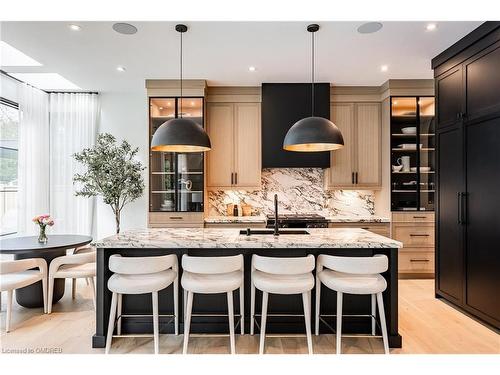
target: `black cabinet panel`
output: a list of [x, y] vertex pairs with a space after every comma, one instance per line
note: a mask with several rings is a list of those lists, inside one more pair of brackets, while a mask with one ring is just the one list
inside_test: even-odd
[[437, 267], [438, 274], [437, 285], [438, 289], [457, 301], [461, 301], [463, 292], [463, 235], [462, 226], [458, 224], [459, 208], [459, 198], [458, 193], [464, 191], [463, 180], [463, 151], [461, 128], [456, 128], [437, 134], [438, 164], [439, 182], [437, 215], [438, 231], [436, 240], [438, 249], [437, 260]]
[[469, 126], [466, 130], [467, 174], [467, 235], [466, 258], [467, 262], [466, 275], [467, 292], [466, 297], [466, 304], [500, 321], [500, 301], [498, 297], [500, 289], [500, 228], [499, 224], [500, 202], [498, 198], [500, 182], [500, 117]]
[[448, 72], [436, 79], [436, 88], [438, 100], [437, 103], [437, 118], [438, 128], [442, 128], [451, 125], [459, 120], [460, 113], [462, 113], [462, 69], [459, 67]]
[[471, 120], [500, 110], [500, 42], [499, 42], [477, 55], [469, 62], [465, 64], [466, 68], [467, 112], [467, 120]]

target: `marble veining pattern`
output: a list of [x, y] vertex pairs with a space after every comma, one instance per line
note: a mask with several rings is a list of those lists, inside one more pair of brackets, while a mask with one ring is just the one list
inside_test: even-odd
[[252, 215], [269, 214], [274, 213], [274, 193], [278, 194], [280, 214], [297, 214], [316, 213], [326, 217], [340, 216], [345, 217], [368, 217], [374, 215], [375, 211], [373, 191], [360, 191], [342, 190], [328, 191], [324, 190], [324, 171], [320, 168], [275, 168], [262, 170], [262, 190], [250, 192], [240, 190], [218, 191], [209, 191], [208, 196], [209, 205], [208, 216], [227, 216], [226, 205], [230, 203], [241, 203], [250, 204], [253, 208]]
[[308, 229], [309, 235], [281, 235], [276, 237], [272, 235], [254, 235], [248, 236], [239, 234], [239, 229], [233, 228], [214, 229], [210, 228], [150, 228], [144, 229], [131, 230], [94, 242], [93, 246], [100, 248], [190, 248], [402, 248], [402, 243], [359, 228], [348, 228]]

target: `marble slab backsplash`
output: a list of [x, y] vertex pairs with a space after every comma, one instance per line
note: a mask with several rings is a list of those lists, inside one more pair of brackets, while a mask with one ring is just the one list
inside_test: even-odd
[[262, 189], [258, 191], [231, 190], [227, 191], [208, 191], [209, 216], [227, 216], [226, 206], [231, 203], [248, 204], [252, 206], [252, 215], [269, 214], [274, 213], [274, 194], [278, 194], [280, 214], [297, 214], [316, 213], [328, 217], [337, 216], [354, 217], [365, 217], [374, 215], [375, 211], [373, 191], [337, 190], [325, 191], [323, 182], [324, 170], [320, 168], [288, 168], [262, 169]]

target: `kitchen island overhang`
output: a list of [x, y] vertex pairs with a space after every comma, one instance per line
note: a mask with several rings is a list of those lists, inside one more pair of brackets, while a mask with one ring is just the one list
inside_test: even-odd
[[[308, 229], [309, 234], [272, 236], [268, 235], [240, 235], [239, 229], [187, 228], [152, 228], [132, 230], [97, 241], [93, 244], [97, 249], [97, 284], [96, 331], [92, 341], [93, 348], [103, 348], [105, 344], [111, 299], [111, 293], [107, 288], [107, 281], [112, 274], [108, 267], [109, 257], [114, 254], [125, 256], [152, 256], [176, 254], [179, 260], [180, 276], [182, 276], [181, 257], [185, 254], [196, 256], [223, 256], [243, 254], [245, 263], [245, 333], [249, 332], [250, 298], [250, 278], [251, 258], [253, 254], [280, 257], [301, 257], [311, 254], [316, 257], [321, 254], [345, 256], [372, 256], [376, 254], [385, 254], [389, 261], [388, 271], [383, 274], [388, 285], [384, 295], [384, 302], [390, 347], [401, 347], [402, 339], [398, 331], [398, 249], [403, 246], [400, 242], [357, 228], [342, 228]], [[191, 326], [191, 333], [227, 333], [227, 310], [226, 295], [196, 295], [193, 304], [193, 316]], [[288, 316], [268, 317], [267, 334], [300, 334], [305, 333], [300, 296], [270, 295], [268, 310], [270, 314], [292, 314]], [[122, 332], [126, 334], [152, 333], [152, 318], [132, 315], [151, 315], [151, 295], [124, 295], [122, 313], [128, 317], [122, 319]], [[172, 294], [174, 289], [170, 286], [159, 293], [160, 333], [173, 333], [173, 327], [168, 316], [173, 313]], [[371, 314], [371, 296], [354, 295], [345, 295], [344, 314], [355, 315]], [[343, 317], [343, 333], [371, 333], [371, 317]], [[335, 315], [336, 303], [335, 292], [323, 286], [321, 300], [321, 315]], [[180, 333], [183, 329], [183, 291], [179, 290], [179, 315]], [[260, 314], [262, 294], [257, 290], [256, 299], [256, 314]], [[320, 333], [332, 333], [323, 322], [320, 326]], [[235, 291], [235, 306], [239, 306], [239, 293]], [[312, 295], [312, 305], [314, 310], [315, 292], [313, 288]], [[335, 317], [328, 323], [335, 327]]]

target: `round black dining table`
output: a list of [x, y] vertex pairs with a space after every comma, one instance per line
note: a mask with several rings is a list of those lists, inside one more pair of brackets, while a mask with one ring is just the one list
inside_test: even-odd
[[[88, 244], [92, 241], [92, 237], [81, 235], [48, 235], [48, 242], [44, 244], [38, 242], [38, 236], [14, 237], [0, 240], [0, 254], [13, 254], [15, 260], [30, 258], [42, 258], [46, 260], [48, 267], [50, 267], [50, 262], [55, 258], [66, 255], [66, 250], [80, 247]], [[22, 306], [30, 308], [43, 307], [43, 293], [41, 280], [39, 282], [16, 290], [15, 294], [17, 303]], [[65, 283], [65, 279], [55, 279], [54, 286], [53, 303], [58, 301], [64, 296]]]

